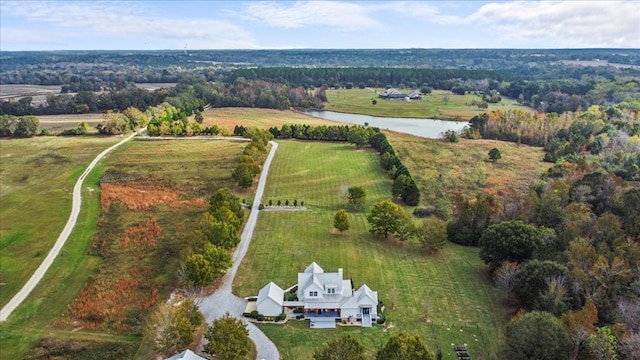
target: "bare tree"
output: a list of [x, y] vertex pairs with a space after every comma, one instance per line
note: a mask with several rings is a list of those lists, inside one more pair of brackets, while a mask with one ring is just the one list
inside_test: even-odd
[[511, 294], [515, 283], [515, 279], [520, 269], [516, 262], [510, 262], [506, 261], [494, 272], [494, 280], [497, 286], [501, 289], [505, 296], [506, 303], [509, 304], [511, 300]]

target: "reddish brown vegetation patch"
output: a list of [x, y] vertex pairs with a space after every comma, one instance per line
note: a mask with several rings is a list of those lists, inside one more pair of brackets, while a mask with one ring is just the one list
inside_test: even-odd
[[152, 217], [147, 223], [137, 224], [127, 229], [121, 239], [121, 247], [125, 248], [128, 247], [135, 249], [145, 247], [153, 247], [157, 245], [157, 240], [161, 233], [161, 229], [157, 222], [156, 218]]
[[162, 234], [162, 230], [155, 217], [151, 216], [146, 220], [129, 226], [117, 241], [105, 245], [103, 250], [106, 261], [99, 269], [98, 273], [92, 276], [86, 284], [77, 299], [69, 308], [70, 314], [80, 322], [82, 326], [90, 329], [101, 328], [109, 328], [121, 331], [131, 331], [133, 327], [139, 326], [139, 316], [151, 308], [159, 298], [158, 284], [154, 280], [154, 271], [152, 265], [152, 255]]
[[139, 183], [129, 183], [125, 184], [105, 183], [101, 183], [101, 197], [102, 211], [106, 213], [113, 201], [121, 202], [128, 210], [145, 210], [155, 206], [164, 205], [172, 208], [183, 209], [194, 207], [201, 207], [206, 205], [206, 200], [202, 198], [184, 199], [184, 193], [160, 188], [152, 185]]
[[117, 330], [128, 331], [130, 322], [127, 318], [128, 313], [142, 314], [153, 306], [158, 299], [158, 290], [147, 285], [151, 269], [147, 267], [140, 269], [134, 266], [130, 275], [113, 280], [98, 276], [89, 280], [78, 298], [70, 307], [70, 311], [73, 316], [82, 321], [82, 325], [87, 328], [94, 329], [105, 325]]

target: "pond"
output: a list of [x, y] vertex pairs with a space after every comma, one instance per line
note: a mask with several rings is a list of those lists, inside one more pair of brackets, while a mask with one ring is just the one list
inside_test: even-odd
[[330, 111], [305, 111], [306, 114], [312, 116], [330, 120], [362, 125], [367, 123], [371, 126], [395, 131], [432, 139], [439, 138], [441, 134], [448, 130], [460, 131], [464, 127], [468, 125], [468, 122], [448, 121], [424, 118], [403, 118], [381, 117], [366, 115], [342, 113]]

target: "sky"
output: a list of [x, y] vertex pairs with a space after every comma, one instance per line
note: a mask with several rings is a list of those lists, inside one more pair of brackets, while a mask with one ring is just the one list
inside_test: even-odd
[[424, 48], [640, 48], [640, 0], [622, 1], [370, 1], [143, 1], [38, 1], [32, 0], [14, 1], [0, 0], [0, 51], [38, 50], [123, 50], [196, 49], [287, 49], [306, 48], [329, 49]]

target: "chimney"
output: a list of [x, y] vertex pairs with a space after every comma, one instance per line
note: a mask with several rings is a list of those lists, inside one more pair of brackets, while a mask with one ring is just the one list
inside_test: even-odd
[[343, 270], [344, 269], [340, 268], [338, 270], [338, 275], [340, 280], [343, 280]]

